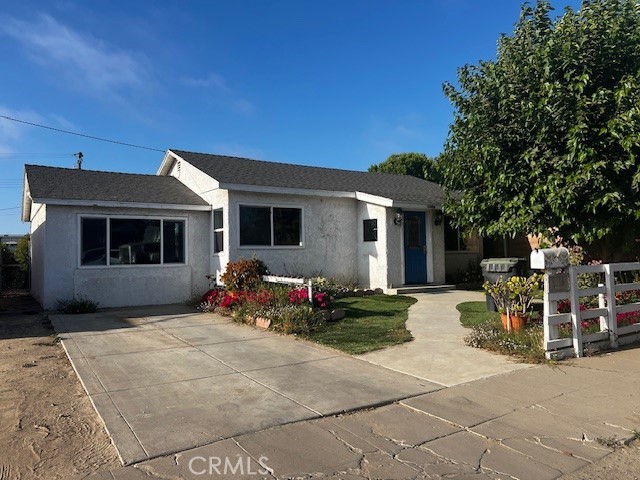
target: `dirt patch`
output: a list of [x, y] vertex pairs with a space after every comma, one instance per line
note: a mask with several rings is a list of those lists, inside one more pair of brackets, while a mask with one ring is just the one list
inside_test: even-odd
[[22, 299], [13, 302], [0, 298], [0, 480], [11, 479], [61, 479], [82, 473], [88, 474], [96, 471], [120, 466], [115, 450], [69, 362], [61, 345], [56, 339], [53, 329], [45, 316], [33, 302]]
[[595, 463], [590, 464], [577, 471], [562, 477], [562, 480], [575, 480], [632, 479], [640, 479], [640, 442], [636, 441], [628, 446], [620, 447], [610, 454]]

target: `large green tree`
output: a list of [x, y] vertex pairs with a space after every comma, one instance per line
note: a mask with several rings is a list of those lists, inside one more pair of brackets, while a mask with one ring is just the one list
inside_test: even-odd
[[414, 176], [419, 178], [423, 178], [440, 184], [441, 179], [437, 164], [437, 160], [432, 159], [423, 153], [408, 152], [410, 153], [391, 154], [385, 161], [378, 164], [371, 165], [368, 172], [388, 173]]
[[445, 208], [461, 225], [475, 227], [481, 235], [515, 235], [547, 232], [553, 228], [568, 241], [591, 242], [611, 233], [636, 226], [640, 217], [640, 37], [640, 3], [636, 0], [584, 0], [579, 11], [568, 9], [554, 20], [550, 3], [540, 0], [533, 8], [524, 4], [513, 34], [499, 38], [497, 59], [459, 68], [457, 86], [446, 83], [443, 90], [454, 106], [454, 118], [440, 163], [445, 185], [451, 195]]

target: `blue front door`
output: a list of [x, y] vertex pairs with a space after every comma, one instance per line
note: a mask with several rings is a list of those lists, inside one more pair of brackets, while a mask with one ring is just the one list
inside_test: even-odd
[[426, 247], [426, 235], [425, 212], [410, 212], [404, 211], [404, 236], [405, 284], [423, 284], [427, 282]]

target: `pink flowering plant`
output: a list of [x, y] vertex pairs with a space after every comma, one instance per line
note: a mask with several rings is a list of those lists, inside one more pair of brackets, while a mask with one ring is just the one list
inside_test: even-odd
[[[328, 290], [337, 290], [336, 284], [328, 281], [318, 282], [317, 289], [310, 293], [308, 287], [294, 287], [257, 282], [258, 274], [267, 269], [257, 258], [251, 260], [235, 262], [228, 269], [221, 279], [229, 284], [227, 288], [213, 287], [204, 294], [201, 300], [200, 309], [207, 312], [215, 312], [233, 317], [238, 322], [255, 324], [257, 318], [270, 321], [272, 329], [284, 333], [305, 334], [321, 325], [326, 315], [322, 311], [330, 308], [333, 296]], [[252, 273], [251, 281], [247, 281], [246, 271]]]

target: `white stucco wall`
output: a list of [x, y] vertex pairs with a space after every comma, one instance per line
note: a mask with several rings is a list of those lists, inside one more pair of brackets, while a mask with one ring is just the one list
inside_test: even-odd
[[215, 275], [217, 271], [223, 271], [229, 259], [229, 238], [227, 225], [229, 225], [229, 196], [228, 191], [219, 189], [216, 181], [186, 161], [180, 160], [174, 163], [169, 173], [170, 176], [174, 176], [185, 185], [199, 195], [211, 205], [213, 209], [223, 208], [223, 222], [225, 227], [224, 236], [224, 248], [222, 252], [214, 253], [213, 244], [213, 226], [211, 231], [210, 242], [210, 255], [208, 267], [208, 274]]
[[[228, 221], [229, 241], [229, 258], [233, 260], [240, 258], [249, 258], [254, 254], [264, 261], [272, 273], [310, 276], [320, 275], [341, 281], [350, 282], [357, 281], [358, 276], [357, 255], [357, 204], [356, 199], [258, 193], [234, 191], [229, 191]], [[304, 238], [302, 247], [239, 247], [239, 204], [250, 205], [281, 206], [299, 207], [303, 209]]]
[[30, 243], [31, 253], [31, 267], [30, 271], [31, 279], [31, 294], [39, 303], [43, 303], [44, 287], [45, 254], [46, 248], [46, 205], [34, 203], [31, 209]]
[[404, 254], [403, 235], [404, 225], [394, 225], [395, 215], [397, 208], [387, 208], [386, 211], [387, 250], [388, 265], [387, 282], [387, 286], [394, 288], [404, 285], [405, 274], [404, 273]]
[[[151, 209], [119, 209], [91, 207], [72, 207], [48, 205], [46, 212], [46, 252], [42, 257], [44, 261], [43, 292], [38, 299], [44, 308], [53, 308], [58, 299], [70, 299], [77, 295], [98, 302], [103, 307], [172, 303], [185, 301], [193, 295], [203, 293], [209, 285], [206, 276], [209, 272], [209, 244], [210, 212], [162, 211]], [[103, 266], [79, 267], [79, 214], [127, 215], [148, 218], [185, 218], [187, 222], [187, 265]]]
[[[370, 204], [359, 200], [357, 209], [358, 213], [357, 221], [358, 281], [359, 285], [365, 287], [386, 289], [388, 285], [387, 280], [388, 271], [387, 224], [386, 208], [382, 206]], [[363, 221], [366, 219], [377, 219], [378, 237], [376, 242], [364, 242], [364, 230]]]

